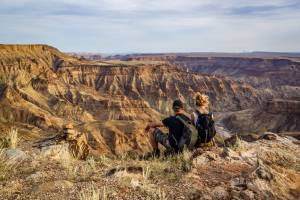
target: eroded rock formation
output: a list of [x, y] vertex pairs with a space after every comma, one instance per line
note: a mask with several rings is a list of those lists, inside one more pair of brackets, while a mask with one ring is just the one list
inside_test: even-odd
[[213, 111], [236, 111], [258, 105], [262, 102], [260, 94], [251, 85], [224, 78], [187, 72], [174, 66], [167, 62], [108, 62], [79, 60], [73, 57], [64, 54], [52, 47], [43, 45], [0, 45], [1, 104], [0, 113], [1, 123], [7, 125], [16, 125], [21, 127], [26, 134], [37, 136], [58, 133], [64, 124], [72, 123], [80, 129], [88, 134], [93, 147], [102, 152], [117, 153], [124, 151], [136, 150], [140, 152], [148, 148], [143, 129], [148, 121], [159, 120], [165, 115], [171, 114], [171, 101], [179, 98], [186, 102], [187, 110], [191, 109], [193, 95], [197, 92], [204, 92], [210, 96]]

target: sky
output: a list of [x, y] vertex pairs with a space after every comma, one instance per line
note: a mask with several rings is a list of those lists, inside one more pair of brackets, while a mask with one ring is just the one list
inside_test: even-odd
[[0, 43], [13, 43], [30, 44], [35, 43], [52, 45], [66, 52], [130, 53], [186, 52], [233, 52], [256, 51], [289, 52], [300, 52], [300, 0], [0, 0]]

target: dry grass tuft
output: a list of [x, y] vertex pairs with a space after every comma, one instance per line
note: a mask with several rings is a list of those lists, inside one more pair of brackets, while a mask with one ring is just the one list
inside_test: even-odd
[[94, 158], [95, 157], [89, 157], [87, 160], [87, 162], [92, 171], [96, 171], [97, 164]]
[[168, 199], [166, 193], [160, 188], [159, 187], [158, 194], [157, 195], [159, 200], [167, 200]]
[[61, 159], [60, 162], [61, 165], [65, 171], [68, 179], [73, 180], [86, 180], [97, 170], [98, 164], [93, 157], [91, 157], [86, 161], [79, 161], [75, 159]]
[[79, 195], [79, 199], [82, 200], [107, 200], [109, 199], [107, 191], [105, 187], [103, 188], [102, 192], [102, 194], [100, 189], [96, 189], [93, 185], [90, 185], [86, 190], [81, 192]]
[[17, 147], [19, 140], [18, 134], [18, 130], [15, 128], [11, 128], [8, 133], [9, 143], [9, 147], [13, 149], [15, 149]]
[[0, 138], [0, 148], [10, 148], [15, 149], [17, 147], [19, 140], [18, 134], [18, 130], [15, 128], [11, 128], [8, 132], [6, 137], [2, 138]]
[[76, 165], [75, 164], [73, 160], [69, 158], [70, 159], [62, 159], [64, 158], [60, 159], [60, 163], [61, 165], [64, 169], [69, 179], [74, 180], [77, 178], [79, 167]]
[[236, 139], [235, 143], [229, 146], [229, 148], [230, 148], [235, 151], [239, 152], [244, 150], [245, 147], [242, 141], [238, 135], [235, 135]]
[[185, 172], [189, 172], [191, 170], [192, 166], [192, 151], [191, 153], [188, 149], [184, 149], [184, 151], [180, 154], [174, 155], [167, 158], [167, 159], [170, 163], [169, 165], [177, 170]]
[[4, 180], [10, 176], [14, 173], [19, 164], [19, 160], [18, 162], [17, 159], [13, 158], [7, 158], [3, 149], [0, 149], [0, 180]]
[[142, 173], [144, 180], [148, 180], [151, 174], [151, 171], [149, 166], [145, 166], [144, 168], [143, 166], [143, 172]]

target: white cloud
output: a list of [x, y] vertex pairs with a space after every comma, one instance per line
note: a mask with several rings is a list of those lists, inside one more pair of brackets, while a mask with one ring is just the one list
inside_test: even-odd
[[300, 23], [300, 2], [296, 0], [210, 0], [92, 0], [80, 1], [76, 0], [1, 0], [0, 7], [0, 26], [6, 28], [0, 31], [0, 43], [49, 43], [67, 51], [142, 51], [146, 52], [163, 51], [232, 51], [255, 50], [284, 51], [300, 51], [299, 43]]

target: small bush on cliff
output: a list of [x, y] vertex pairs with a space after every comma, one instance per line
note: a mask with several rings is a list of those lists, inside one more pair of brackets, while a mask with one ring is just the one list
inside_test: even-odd
[[185, 149], [182, 154], [175, 155], [168, 158], [171, 162], [171, 166], [172, 165], [179, 170], [183, 171], [184, 172], [188, 172], [190, 171], [192, 167], [191, 152], [189, 150]]
[[15, 128], [11, 128], [8, 133], [9, 147], [15, 149], [17, 147], [19, 140], [18, 134], [18, 130]]
[[0, 138], [0, 148], [10, 148], [15, 149], [17, 147], [19, 140], [18, 134], [18, 130], [15, 128], [11, 128], [8, 132], [6, 137], [4, 137]]

